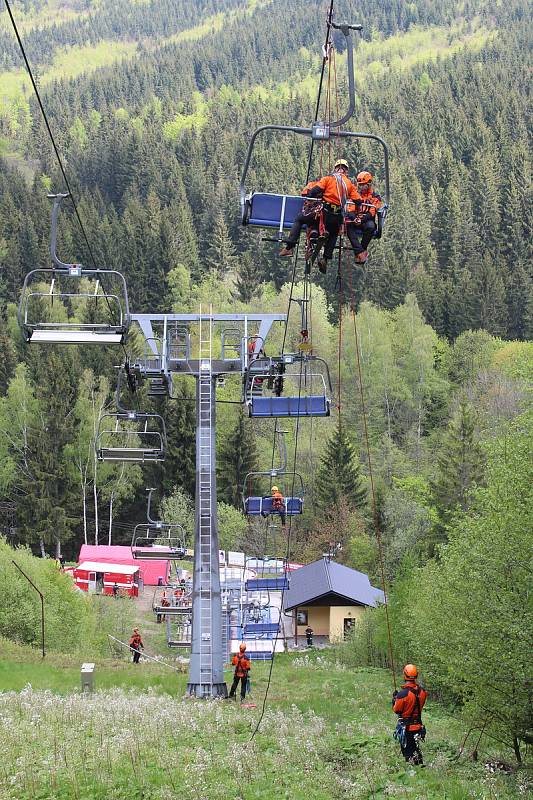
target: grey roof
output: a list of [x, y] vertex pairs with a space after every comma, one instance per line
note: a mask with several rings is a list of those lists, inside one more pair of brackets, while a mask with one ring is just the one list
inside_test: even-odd
[[363, 573], [332, 561], [323, 558], [290, 572], [289, 587], [285, 594], [284, 603], [286, 610], [305, 605], [331, 594], [335, 594], [347, 600], [348, 604], [352, 603], [375, 607], [380, 603], [384, 602], [384, 594], [382, 590], [371, 586], [368, 576]]

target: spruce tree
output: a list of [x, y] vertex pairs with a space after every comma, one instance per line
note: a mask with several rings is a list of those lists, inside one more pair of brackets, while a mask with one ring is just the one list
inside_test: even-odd
[[324, 455], [322, 457], [316, 480], [316, 492], [318, 504], [326, 513], [344, 498], [354, 508], [358, 508], [366, 504], [366, 490], [362, 482], [359, 464], [353, 446], [342, 426], [338, 424], [337, 428], [327, 443]]
[[[218, 460], [218, 500], [232, 505], [241, 510], [242, 505], [242, 493], [247, 473], [258, 471], [258, 462], [254, 431], [251, 423], [247, 422], [243, 409], [240, 408], [236, 425], [227, 438], [223, 441]], [[253, 485], [247, 485], [247, 491], [254, 491]]]
[[469, 505], [469, 496], [473, 487], [482, 481], [484, 470], [484, 458], [476, 430], [474, 410], [464, 397], [450, 422], [437, 458], [437, 474], [431, 485], [434, 501], [439, 516], [438, 533], [443, 537], [446, 526], [456, 510], [466, 511]]

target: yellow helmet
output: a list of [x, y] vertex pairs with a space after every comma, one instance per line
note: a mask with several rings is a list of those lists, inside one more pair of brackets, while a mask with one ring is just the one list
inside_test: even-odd
[[341, 158], [336, 161], [334, 165], [334, 170], [335, 170], [339, 167], [345, 167], [347, 171], [349, 169], [349, 165], [347, 161], [346, 160]]
[[278, 487], [276, 486], [272, 486], [271, 490], [272, 492], [276, 492], [279, 491]]

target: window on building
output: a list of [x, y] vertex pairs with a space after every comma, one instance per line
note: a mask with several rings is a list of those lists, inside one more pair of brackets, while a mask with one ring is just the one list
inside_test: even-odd
[[296, 615], [297, 625], [308, 625], [308, 611], [306, 610], [297, 610]]

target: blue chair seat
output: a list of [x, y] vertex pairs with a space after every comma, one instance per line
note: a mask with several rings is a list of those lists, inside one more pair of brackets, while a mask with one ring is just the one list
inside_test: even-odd
[[244, 636], [258, 634], [274, 634], [278, 633], [279, 629], [279, 623], [250, 623], [244, 625]]
[[[272, 508], [272, 497], [249, 497], [245, 499], [245, 513], [249, 515], [254, 515], [279, 513]], [[303, 513], [303, 499], [298, 497], [285, 498], [285, 511], [287, 515], [297, 515]]]
[[257, 192], [250, 195], [246, 200], [247, 210], [242, 223], [262, 227], [270, 227], [279, 229], [291, 227], [297, 215], [301, 212], [305, 197], [297, 196]]
[[272, 578], [257, 578], [246, 581], [245, 587], [246, 591], [277, 590], [281, 591], [281, 590], [290, 588], [288, 578], [284, 577], [274, 577]]
[[326, 417], [330, 415], [330, 404], [328, 399], [323, 395], [311, 395], [302, 397], [251, 397], [248, 402], [250, 417], [279, 417], [312, 416]]
[[273, 656], [272, 652], [255, 651], [251, 651], [247, 650], [246, 655], [249, 660], [259, 661], [263, 661], [272, 660]]

